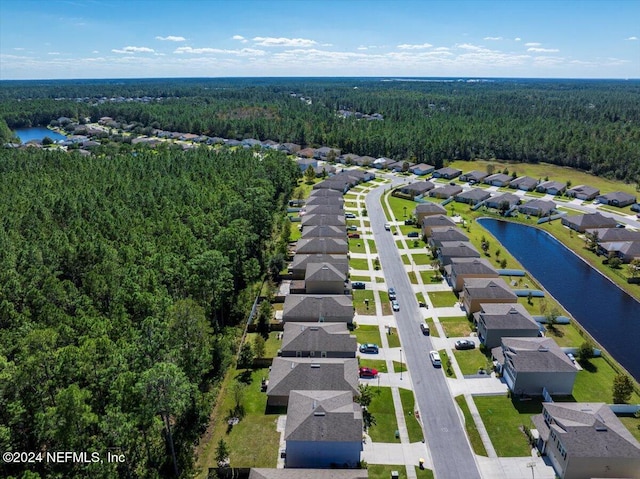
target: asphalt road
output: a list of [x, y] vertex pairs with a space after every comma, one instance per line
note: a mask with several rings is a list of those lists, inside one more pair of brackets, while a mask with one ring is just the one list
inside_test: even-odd
[[[371, 192], [366, 199], [366, 205], [380, 261], [388, 286], [395, 287], [401, 311], [395, 313], [397, 324], [402, 346], [403, 357], [411, 374], [415, 396], [421, 415], [425, 437], [433, 460], [435, 478], [440, 479], [480, 479], [480, 474], [464, 430], [453, 399], [450, 394], [443, 371], [433, 367], [428, 357], [429, 351], [433, 349], [430, 337], [422, 335], [418, 326], [423, 320], [411, 285], [395, 243], [399, 237], [384, 229], [385, 218], [380, 199], [384, 191], [389, 188], [388, 184]], [[391, 177], [394, 186], [403, 183], [404, 179]]]

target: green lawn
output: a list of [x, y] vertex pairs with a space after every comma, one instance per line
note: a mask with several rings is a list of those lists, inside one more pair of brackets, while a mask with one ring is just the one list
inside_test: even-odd
[[353, 253], [366, 253], [365, 245], [365, 241], [364, 239], [354, 238], [350, 238], [348, 239], [349, 247], [349, 251]]
[[397, 361], [392, 361], [393, 366], [395, 374], [396, 373], [404, 373], [408, 371], [407, 365], [406, 365], [404, 361], [403, 362]]
[[381, 302], [382, 310], [381, 314], [384, 315], [390, 315], [392, 314], [392, 310], [388, 294], [386, 291], [379, 291], [380, 300]]
[[442, 349], [438, 351], [441, 359], [442, 369], [447, 377], [455, 378], [456, 376], [455, 372], [451, 365], [451, 361], [446, 349]]
[[454, 350], [454, 355], [459, 367], [464, 375], [470, 375], [477, 374], [479, 369], [483, 367], [486, 371], [490, 366], [490, 362], [486, 356], [480, 352], [480, 351], [477, 347], [476, 349], [459, 351], [460, 350]]
[[506, 396], [477, 396], [473, 398], [498, 456], [503, 457], [515, 457], [530, 456], [531, 449], [526, 436], [520, 429], [523, 425], [530, 428], [532, 424], [529, 418], [533, 415], [541, 413], [542, 407], [540, 400], [520, 401], [516, 399], [511, 399]]
[[457, 317], [442, 317], [438, 319], [442, 325], [444, 330], [447, 337], [464, 337], [469, 336], [472, 331], [472, 323], [464, 316]]
[[[367, 315], [376, 315], [375, 307], [374, 294], [373, 290], [353, 290], [353, 304], [358, 314]], [[368, 299], [368, 304], [364, 301]]]
[[367, 367], [375, 369], [379, 372], [386, 373], [388, 372], [386, 360], [380, 360], [366, 359], [366, 355], [359, 358], [359, 366], [363, 367]]
[[402, 254], [401, 257], [403, 264], [407, 265], [411, 264], [411, 261], [408, 255], [406, 254]]
[[432, 302], [434, 307], [451, 307], [458, 302], [458, 299], [452, 291], [443, 291], [441, 292], [429, 292], [428, 294]]
[[376, 276], [375, 280], [377, 284], [378, 283], [385, 283], [385, 279], [382, 277]]
[[400, 347], [400, 339], [398, 334], [397, 329], [392, 327], [390, 330], [391, 334], [387, 334], [387, 338], [388, 342], [390, 348]]
[[382, 388], [373, 387], [373, 398], [368, 409], [375, 419], [376, 424], [371, 427], [368, 432], [374, 442], [399, 443], [400, 439], [395, 437], [395, 431], [398, 429], [391, 389], [387, 387], [380, 387]]
[[416, 265], [426, 265], [430, 264], [433, 260], [432, 256], [427, 254], [413, 254], [412, 257], [413, 260]]
[[640, 441], [640, 418], [633, 416], [618, 416], [619, 419], [637, 440]]
[[[265, 344], [265, 358], [273, 358], [277, 356], [277, 351], [281, 348], [282, 340], [277, 339], [279, 333], [275, 331], [269, 332], [269, 337]], [[247, 340], [253, 345], [259, 333], [248, 333]]]
[[399, 391], [403, 408], [405, 421], [406, 422], [409, 439], [411, 443], [419, 442], [423, 440], [422, 424], [415, 418], [415, 398], [412, 390], [400, 388]]
[[483, 456], [487, 456], [488, 455], [469, 409], [469, 407], [463, 395], [460, 395], [455, 397], [456, 402], [464, 414], [466, 432], [472, 447], [475, 454]]
[[416, 273], [413, 271], [411, 271], [407, 273], [407, 274], [410, 280], [411, 284], [418, 284]]
[[371, 280], [371, 276], [357, 275], [351, 275], [349, 279], [353, 282], [361, 281], [359, 282], [370, 282]]
[[[419, 232], [420, 234], [420, 229], [418, 226], [414, 225], [407, 225], [401, 224], [399, 227], [400, 231], [403, 236], [407, 237], [407, 235], [412, 232]], [[407, 241], [413, 241], [414, 238], [410, 238], [407, 238]], [[421, 238], [415, 238], [419, 240]]]
[[372, 239], [368, 239], [366, 240], [369, 246], [370, 253], [377, 253], [377, 249], [375, 243], [376, 242]]
[[408, 200], [396, 197], [390, 195], [388, 198], [389, 202], [393, 215], [393, 220], [398, 221], [403, 221], [406, 219], [411, 218], [414, 210], [418, 203], [411, 200]]
[[361, 344], [370, 343], [381, 345], [381, 341], [380, 334], [378, 326], [372, 325], [360, 325], [352, 332], [356, 336], [357, 342]]
[[425, 319], [425, 322], [429, 325], [430, 331], [430, 336], [437, 337], [439, 337], [439, 333], [432, 318], [431, 319], [430, 317]]
[[[573, 396], [577, 402], [601, 402], [612, 403], [612, 388], [614, 379], [617, 374], [613, 368], [608, 364], [604, 358], [592, 358], [589, 362], [583, 365], [583, 370], [578, 372], [574, 385]], [[640, 404], [640, 398], [635, 392], [631, 397], [630, 404]]]
[[[265, 414], [266, 406], [266, 394], [260, 391], [261, 379], [269, 376], [269, 370], [265, 368], [252, 371], [239, 370], [231, 369], [225, 378], [217, 413], [212, 416], [214, 421], [213, 432], [208, 444], [204, 445], [198, 463], [201, 469], [206, 471], [208, 467], [216, 467], [215, 460], [215, 450], [220, 439], [224, 439], [230, 449], [230, 462], [232, 467], [259, 467], [274, 468], [276, 465], [280, 434], [276, 430], [277, 414]], [[234, 383], [245, 384], [242, 403], [245, 410], [245, 417], [229, 431], [226, 419], [229, 413], [234, 407], [234, 396], [231, 392]]]
[[[392, 471], [397, 471], [399, 479], [407, 479], [406, 469], [404, 465], [376, 465], [372, 464], [367, 466], [369, 479], [390, 479]], [[418, 479], [433, 479], [434, 477], [433, 472], [428, 469], [420, 470], [416, 465], [415, 469]]]
[[418, 292], [416, 295], [416, 296], [418, 303], [425, 303], [426, 305], [426, 300], [423, 293], [422, 292]]
[[436, 275], [434, 270], [424, 270], [419, 272], [421, 273], [420, 274], [423, 284], [427, 285], [431, 283], [439, 283], [443, 280], [441, 275]]
[[365, 258], [351, 258], [349, 261], [349, 265], [355, 270], [369, 270], [369, 264], [367, 259]]

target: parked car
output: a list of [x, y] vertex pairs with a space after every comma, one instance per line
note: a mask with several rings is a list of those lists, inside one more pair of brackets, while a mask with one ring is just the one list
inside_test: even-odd
[[357, 226], [353, 225], [349, 225], [348, 227], [347, 225], [347, 230], [350, 231], [357, 231]]
[[434, 350], [435, 351], [430, 351], [429, 356], [433, 366], [436, 367], [441, 367], [441, 360], [438, 352]]
[[360, 234], [358, 233], [350, 233], [349, 235], [348, 233], [348, 238], [358, 239], [360, 238]]
[[366, 289], [366, 284], [363, 282], [352, 282], [352, 289]]
[[392, 287], [388, 289], [388, 295], [390, 300], [395, 300], [396, 298], [396, 292], [394, 288]]
[[352, 213], [346, 212], [348, 213], [344, 213], [346, 214], [344, 215], [346, 219], [355, 219], [356, 217], [356, 215]]
[[415, 220], [412, 218], [408, 219], [407, 218], [404, 222], [405, 225], [412, 225], [416, 224]]
[[459, 350], [464, 350], [473, 349], [475, 348], [475, 344], [473, 341], [464, 339], [463, 340], [459, 340], [455, 342], [455, 348]]
[[422, 322], [420, 325], [420, 328], [423, 335], [427, 335], [427, 337], [430, 333], [430, 329], [428, 325], [426, 323]]
[[374, 378], [378, 376], [378, 372], [376, 369], [372, 368], [364, 367], [360, 367], [359, 370], [359, 377], [362, 378]]
[[393, 300], [391, 303], [393, 311], [397, 311], [396, 312], [400, 310], [400, 308], [399, 304], [397, 300]]
[[411, 231], [413, 232], [409, 232], [407, 236], [410, 238], [418, 238], [419, 236], [419, 232], [415, 231]]
[[391, 225], [388, 223], [387, 222], [384, 226], [385, 230], [387, 231], [391, 231]]
[[363, 343], [365, 344], [361, 344], [359, 349], [361, 353], [365, 353], [376, 354], [379, 352], [379, 348], [377, 344], [369, 343]]

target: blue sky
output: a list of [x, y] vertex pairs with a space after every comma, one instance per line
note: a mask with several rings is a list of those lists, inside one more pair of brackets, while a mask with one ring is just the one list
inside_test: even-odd
[[126, 0], [1, 0], [0, 5], [0, 79], [276, 76], [429, 76], [577, 78], [640, 78], [640, 0], [505, 1], [357, 0]]

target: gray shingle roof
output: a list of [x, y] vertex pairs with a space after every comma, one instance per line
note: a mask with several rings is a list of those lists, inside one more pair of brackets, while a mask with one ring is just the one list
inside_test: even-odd
[[313, 237], [311, 238], [306, 238], [298, 240], [296, 247], [296, 253], [301, 254], [313, 254], [317, 253], [340, 254], [348, 254], [348, 244], [346, 239], [326, 237]]
[[456, 275], [473, 274], [475, 275], [480, 274], [491, 274], [496, 275], [498, 274], [496, 270], [489, 262], [489, 261], [483, 258], [453, 258], [449, 267], [450, 267], [451, 273]]
[[408, 185], [401, 188], [401, 192], [402, 191], [408, 194], [418, 195], [423, 194], [428, 191], [434, 188], [436, 186], [432, 182], [428, 181], [419, 181]]
[[456, 224], [450, 217], [443, 215], [431, 215], [424, 218], [422, 222], [422, 226], [435, 227], [439, 227], [456, 226]]
[[[334, 205], [336, 206], [343, 205], [345, 199], [341, 196], [313, 196], [308, 198], [306, 202], [306, 206], [319, 205]], [[323, 190], [315, 190], [318, 191], [325, 191]], [[328, 191], [333, 191], [332, 189]]]
[[637, 231], [624, 228], [596, 228], [594, 229], [587, 229], [586, 232], [592, 234], [597, 233], [599, 242], [616, 241], [640, 241], [640, 231]]
[[343, 193], [334, 190], [328, 189], [318, 189], [314, 190], [311, 190], [313, 191], [309, 194], [309, 198], [318, 197], [343, 197]]
[[552, 201], [545, 200], [539, 199], [534, 199], [525, 203], [518, 208], [521, 211], [535, 211], [543, 216], [556, 208], [556, 204]]
[[353, 391], [332, 391], [320, 390], [302, 391], [294, 390], [290, 392], [284, 438], [287, 441], [342, 442], [361, 442], [363, 433], [362, 408], [353, 401]]
[[532, 329], [539, 330], [539, 325], [521, 303], [487, 303], [481, 305], [481, 310], [473, 315], [477, 321], [481, 321], [485, 324], [487, 329], [521, 329], [530, 330]]
[[358, 394], [358, 366], [356, 358], [325, 358], [321, 359], [311, 358], [288, 358], [278, 357], [273, 360], [267, 390], [267, 396], [288, 396], [292, 390], [315, 390], [321, 385], [323, 390], [340, 391], [348, 391], [354, 396]]
[[469, 278], [464, 280], [464, 288], [465, 294], [470, 298], [493, 299], [517, 299], [517, 297], [502, 278], [491, 278], [487, 279], [483, 278]]
[[584, 195], [590, 196], [599, 194], [599, 189], [586, 185], [578, 185], [574, 187], [567, 190], [566, 194], [569, 196], [574, 196], [579, 194]]
[[345, 274], [339, 271], [339, 269], [329, 263], [308, 263], [305, 276], [305, 281], [322, 281], [331, 282], [340, 281], [344, 282], [346, 278]]
[[303, 229], [301, 238], [306, 239], [314, 237], [330, 237], [346, 239], [347, 233], [345, 229], [339, 226], [331, 225], [318, 225], [314, 226], [308, 226]]
[[567, 356], [552, 338], [502, 338], [502, 351], [505, 361], [509, 361], [512, 365], [513, 369], [518, 372], [576, 372], [575, 366]]
[[288, 322], [291, 321], [313, 321], [318, 322], [322, 317], [326, 321], [332, 321], [332, 318], [353, 318], [353, 304], [350, 296], [342, 295], [301, 295], [291, 294], [286, 296], [283, 309], [283, 320]]
[[631, 202], [635, 203], [636, 198], [635, 196], [621, 191], [616, 191], [618, 192], [613, 192], [605, 194], [598, 196], [599, 201], [601, 199], [609, 202], [613, 200], [617, 200], [619, 202]]
[[340, 215], [334, 214], [329, 215], [325, 214], [309, 214], [302, 217], [301, 222], [302, 226], [332, 225], [333, 226], [346, 226], [345, 216], [341, 214]]
[[450, 197], [458, 194], [463, 191], [462, 187], [457, 185], [446, 185], [434, 189], [429, 192], [429, 196], [436, 197]]
[[474, 257], [479, 258], [480, 254], [474, 246], [469, 241], [446, 241], [441, 243], [440, 247], [437, 249], [440, 255], [445, 258], [455, 258]]
[[522, 187], [529, 189], [533, 189], [538, 183], [538, 180], [534, 178], [526, 176], [522, 176], [515, 179], [510, 182], [510, 186], [513, 187], [515, 186], [519, 188]]
[[304, 269], [306, 273], [306, 264], [313, 263], [320, 263], [327, 262], [333, 264], [340, 271], [344, 273], [348, 273], [348, 259], [346, 254], [327, 254], [319, 253], [317, 254], [296, 254], [293, 258], [290, 268], [293, 270], [300, 269]]
[[347, 327], [346, 323], [323, 323], [313, 324], [305, 323], [287, 322], [284, 326], [284, 330], [281, 348], [282, 351], [310, 351], [355, 352], [357, 348], [357, 341], [355, 336], [351, 335]]
[[305, 205], [305, 211], [306, 215], [319, 215], [317, 214], [326, 215], [344, 215], [344, 209], [342, 204], [338, 204], [330, 205], [324, 204], [326, 205]]
[[507, 183], [511, 181], [512, 177], [509, 175], [501, 173], [497, 173], [488, 176], [484, 178], [483, 182], [486, 183], [491, 183], [495, 181], [501, 182], [503, 183], [507, 182]]
[[567, 223], [568, 224], [573, 225], [578, 229], [582, 231], [586, 229], [614, 227], [617, 223], [615, 219], [603, 215], [598, 212], [594, 213], [584, 214], [579, 215], [569, 216], [562, 219], [563, 224]]
[[432, 229], [430, 239], [435, 244], [439, 245], [443, 242], [450, 241], [469, 241], [468, 237], [457, 227], [437, 227]]
[[517, 204], [521, 200], [520, 196], [510, 193], [504, 193], [490, 198], [486, 202], [487, 205], [491, 205], [494, 207], [499, 207], [502, 203], [507, 202], [510, 208], [511, 207]]
[[437, 203], [430, 202], [426, 202], [417, 205], [413, 213], [420, 214], [442, 214], [446, 215], [446, 209], [441, 205]]
[[492, 195], [488, 191], [481, 188], [472, 188], [468, 190], [458, 194], [454, 197], [457, 199], [463, 199], [477, 201], [482, 201], [489, 198]]

